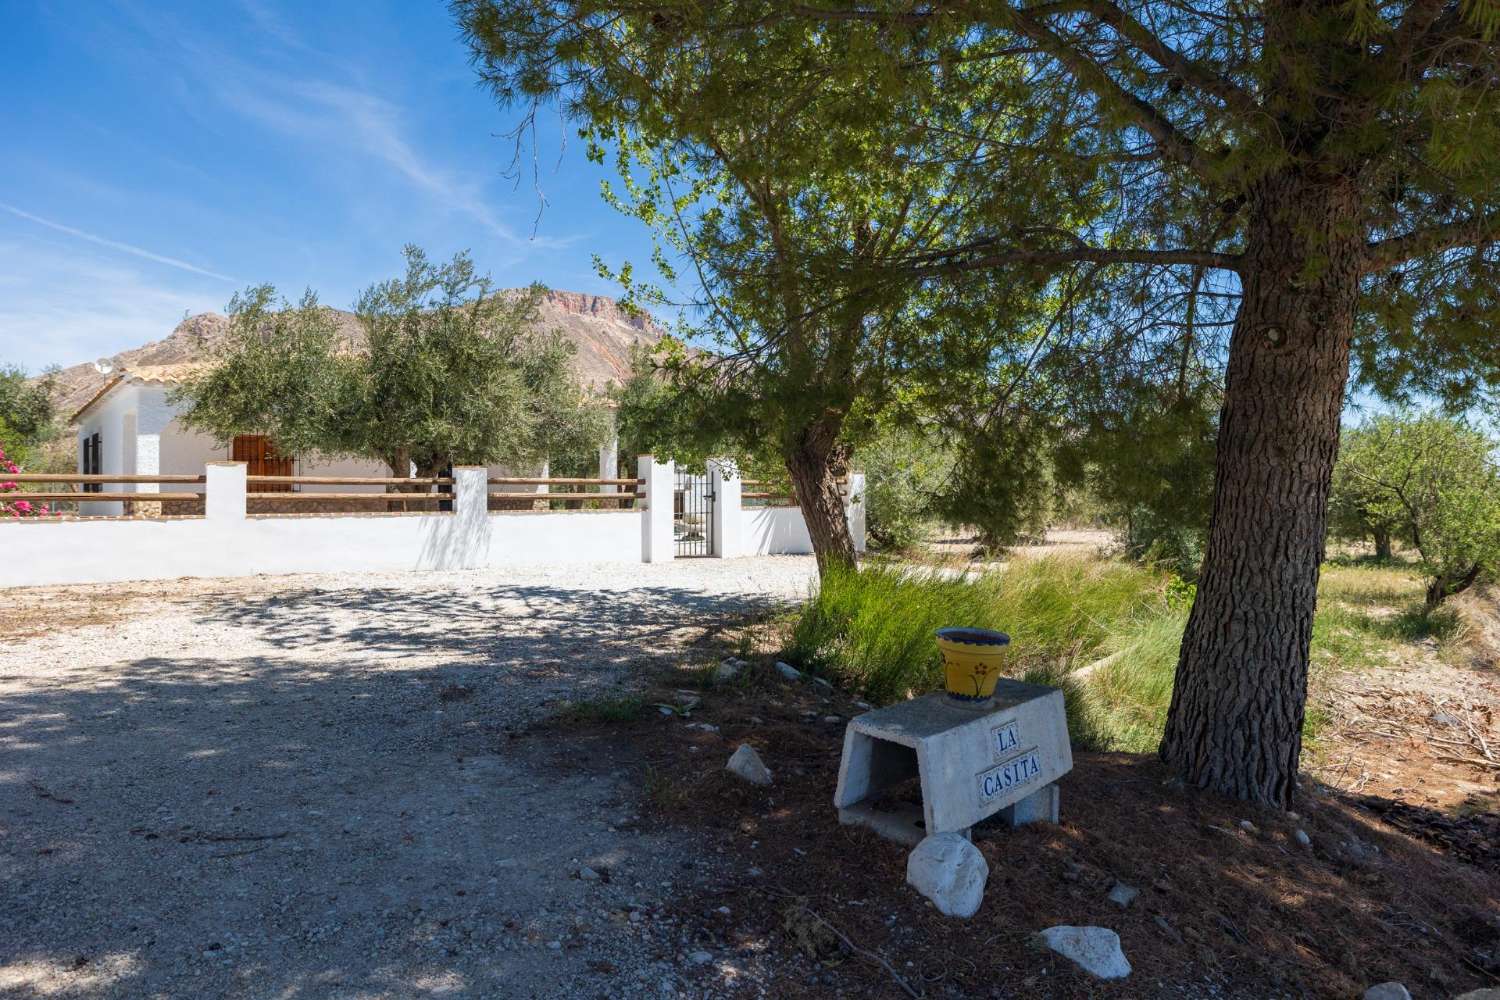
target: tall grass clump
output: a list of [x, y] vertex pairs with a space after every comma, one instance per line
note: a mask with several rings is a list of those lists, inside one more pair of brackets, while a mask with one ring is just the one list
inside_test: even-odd
[[806, 667], [834, 678], [873, 701], [885, 703], [942, 686], [941, 670], [934, 635], [937, 628], [959, 625], [999, 629], [1011, 635], [1015, 672], [1064, 669], [1076, 660], [1087, 661], [1107, 645], [1121, 625], [1162, 602], [1167, 576], [1129, 563], [1082, 558], [1016, 560], [1006, 568], [976, 576], [958, 576], [921, 568], [888, 566], [829, 572], [795, 625], [787, 654]]
[[[795, 623], [787, 655], [807, 668], [825, 674], [876, 703], [887, 703], [942, 687], [942, 674], [934, 633], [939, 627], [961, 625], [999, 629], [1012, 635], [1012, 677], [1064, 688], [1072, 741], [1081, 748], [1130, 752], [1154, 752], [1163, 730], [1193, 588], [1167, 572], [1123, 561], [1083, 557], [1020, 560], [982, 575], [960, 575], [910, 566], [888, 565], [825, 574], [821, 588]], [[1311, 663], [1315, 678], [1389, 662], [1399, 645], [1430, 637], [1443, 641], [1459, 630], [1453, 622], [1420, 616], [1420, 580], [1403, 568], [1334, 566], [1324, 572], [1312, 637]], [[1313, 739], [1322, 717], [1310, 707], [1303, 736]]]

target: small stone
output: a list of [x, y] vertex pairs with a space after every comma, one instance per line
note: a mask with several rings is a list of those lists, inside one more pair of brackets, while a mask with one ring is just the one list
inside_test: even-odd
[[834, 689], [833, 685], [823, 677], [813, 676], [812, 682], [816, 688], [826, 693], [831, 693]]
[[710, 733], [718, 733], [721, 729], [716, 725], [704, 722], [694, 722], [686, 724], [685, 728]]
[[676, 711], [672, 707], [665, 705], [659, 705], [658, 708], [660, 714], [669, 717], [675, 715]]
[[1184, 943], [1184, 939], [1181, 933], [1167, 921], [1165, 917], [1158, 915], [1153, 918], [1153, 922], [1163, 933], [1166, 937], [1174, 943], [1180, 945]]
[[1252, 835], [1258, 833], [1258, 829], [1254, 823], [1248, 820], [1241, 820], [1238, 825], [1240, 829]]
[[1303, 848], [1309, 848], [1312, 846], [1311, 839], [1306, 831], [1300, 828], [1295, 830], [1293, 836], [1295, 841]]
[[1129, 907], [1139, 894], [1139, 890], [1121, 882], [1116, 882], [1110, 890], [1107, 898], [1122, 909]]
[[1132, 969], [1121, 949], [1118, 933], [1103, 927], [1059, 925], [1045, 929], [1038, 935], [1041, 944], [1052, 951], [1072, 961], [1091, 975], [1101, 979], [1119, 979], [1130, 976]]
[[744, 665], [744, 661], [731, 657], [723, 660], [716, 666], [713, 676], [713, 681], [717, 684], [727, 683], [736, 679]]
[[554, 940], [547, 943], [548, 949], [554, 951], [560, 951], [562, 946], [560, 941]]
[[590, 867], [585, 866], [578, 869], [577, 877], [583, 881], [598, 881], [602, 878], [599, 873]]
[[872, 705], [870, 703], [862, 701], [856, 701], [855, 706], [860, 709], [867, 711], [872, 709]]
[[678, 691], [676, 694], [675, 700], [683, 712], [689, 712], [701, 705], [702, 701], [701, 697], [691, 693]]
[[822, 723], [834, 725], [841, 723], [843, 721], [841, 717], [836, 715], [825, 715], [822, 719]]
[[747, 744], [741, 744], [733, 753], [726, 766], [727, 770], [746, 781], [756, 785], [767, 786], [772, 784], [772, 774], [766, 766], [757, 752]]
[[692, 965], [699, 966], [704, 965], [712, 961], [713, 957], [711, 952], [699, 950], [691, 953], [688, 957], [688, 962]]
[[1500, 988], [1483, 988], [1470, 991], [1455, 997], [1454, 1000], [1500, 1000]]
[[802, 675], [801, 671], [791, 665], [781, 661], [776, 661], [775, 667], [782, 678], [788, 681], [798, 681], [802, 679]]
[[909, 855], [906, 880], [944, 915], [965, 918], [973, 917], [981, 905], [989, 871], [987, 863], [979, 850], [967, 839], [956, 833], [942, 833], [925, 837]]
[[1461, 725], [1461, 720], [1449, 712], [1440, 711], [1433, 714], [1430, 718], [1434, 724], [1447, 727], [1456, 727]]
[[1362, 1000], [1412, 1000], [1411, 995], [1403, 983], [1390, 981], [1370, 987], [1362, 995]]

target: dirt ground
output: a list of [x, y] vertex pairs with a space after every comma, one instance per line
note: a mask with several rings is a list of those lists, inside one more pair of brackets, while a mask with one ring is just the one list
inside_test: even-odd
[[695, 997], [692, 937], [674, 902], [727, 880], [735, 863], [684, 832], [642, 828], [637, 764], [629, 743], [533, 738], [527, 731], [564, 701], [614, 696], [717, 637], [723, 623], [806, 593], [812, 561], [788, 558], [494, 574], [475, 573], [196, 581], [0, 592], [8, 640], [0, 662], [0, 996], [146, 998]]
[[[748, 950], [791, 941], [797, 953], [779, 956], [775, 976], [782, 996], [1223, 998], [1356, 997], [1376, 982], [1402, 980], [1417, 998], [1444, 997], [1500, 982], [1500, 844], [1493, 812], [1482, 823], [1449, 827], [1447, 813], [1332, 788], [1307, 774], [1296, 814], [1266, 811], [1183, 789], [1149, 756], [1078, 753], [1073, 771], [1062, 780], [1062, 822], [1012, 830], [994, 824], [975, 831], [991, 872], [984, 905], [972, 921], [945, 920], [904, 884], [906, 850], [858, 828], [840, 827], [829, 799], [836, 780], [844, 720], [861, 710], [857, 704], [807, 683], [786, 683], [764, 665], [747, 681], [707, 692], [693, 717], [713, 723], [717, 732], [647, 716], [626, 727], [632, 743], [645, 748], [647, 773], [661, 774], [645, 814], [655, 826], [699, 831], [731, 854], [750, 859], [766, 876], [740, 884], [728, 898], [744, 921], [727, 943]], [[1116, 929], [1135, 972], [1124, 983], [1102, 983], [1029, 944], [1031, 933], [1054, 924], [1098, 925]], [[723, 780], [720, 762], [741, 741], [756, 747], [776, 775], [768, 790]], [[1135, 902], [1123, 910], [1106, 898], [1116, 881], [1141, 890]], [[915, 788], [895, 797], [919, 802]]]
[[[742, 625], [808, 593], [811, 561], [781, 558], [518, 573], [271, 578], [0, 592], [8, 639], [0, 671], [0, 997], [161, 998], [646, 997], [1352, 997], [1381, 980], [1402, 979], [1419, 1000], [1500, 984], [1500, 841], [1489, 737], [1500, 698], [1494, 661], [1444, 662], [1424, 653], [1380, 670], [1342, 676], [1322, 693], [1331, 720], [1310, 763], [1297, 816], [1267, 813], [1177, 788], [1151, 759], [1081, 753], [1063, 784], [1062, 824], [977, 831], [992, 872], [984, 907], [972, 922], [944, 920], [904, 884], [905, 849], [837, 823], [831, 803], [844, 722], [863, 708], [843, 694], [780, 679], [766, 654], [735, 684], [713, 687], [700, 669], [733, 648]], [[1027, 943], [1033, 931], [1059, 922], [1116, 928], [1136, 972], [1122, 984], [1101, 984]], [[770, 790], [727, 778], [723, 761], [741, 741], [756, 745], [777, 776]], [[614, 720], [579, 723], [566, 706], [632, 695]], [[1142, 890], [1127, 910], [1105, 899], [1116, 880]], [[1500, 630], [1479, 608], [1476, 628]]]

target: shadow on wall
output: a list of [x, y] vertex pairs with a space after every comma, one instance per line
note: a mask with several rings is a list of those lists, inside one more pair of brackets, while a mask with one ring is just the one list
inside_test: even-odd
[[743, 514], [745, 551], [750, 555], [771, 553], [805, 555], [814, 552], [811, 541], [800, 507], [762, 507], [746, 509]]
[[[149, 656], [98, 666], [60, 664], [44, 683], [12, 676], [0, 683], [0, 860], [6, 871], [6, 904], [0, 908], [0, 993], [132, 996], [531, 995], [557, 985], [530, 979], [569, 963], [521, 939], [526, 925], [576, 883], [558, 889], [552, 874], [580, 852], [580, 829], [598, 827], [618, 791], [618, 764], [592, 760], [589, 775], [552, 779], [524, 764], [531, 743], [512, 739], [515, 730], [559, 701], [618, 696], [633, 667], [715, 635], [757, 605], [743, 595], [716, 597], [670, 587], [599, 592], [532, 586], [464, 587], [461, 576], [446, 591], [298, 589], [275, 596], [214, 598], [196, 616], [215, 636], [247, 633], [222, 655]], [[45, 657], [44, 639], [22, 651], [21, 656]]]

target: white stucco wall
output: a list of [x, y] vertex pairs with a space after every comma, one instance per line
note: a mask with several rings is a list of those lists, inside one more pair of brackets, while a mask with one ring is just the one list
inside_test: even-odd
[[741, 550], [746, 555], [788, 554], [811, 554], [813, 550], [811, 540], [800, 507], [756, 507], [742, 509]]
[[579, 511], [575, 512], [493, 514], [468, 523], [454, 514], [418, 514], [395, 516], [252, 516], [242, 520], [188, 519], [54, 522], [43, 519], [8, 519], [0, 525], [0, 547], [8, 556], [0, 567], [0, 587], [91, 582], [323, 572], [432, 570], [605, 562], [634, 563], [641, 561], [640, 513]]

